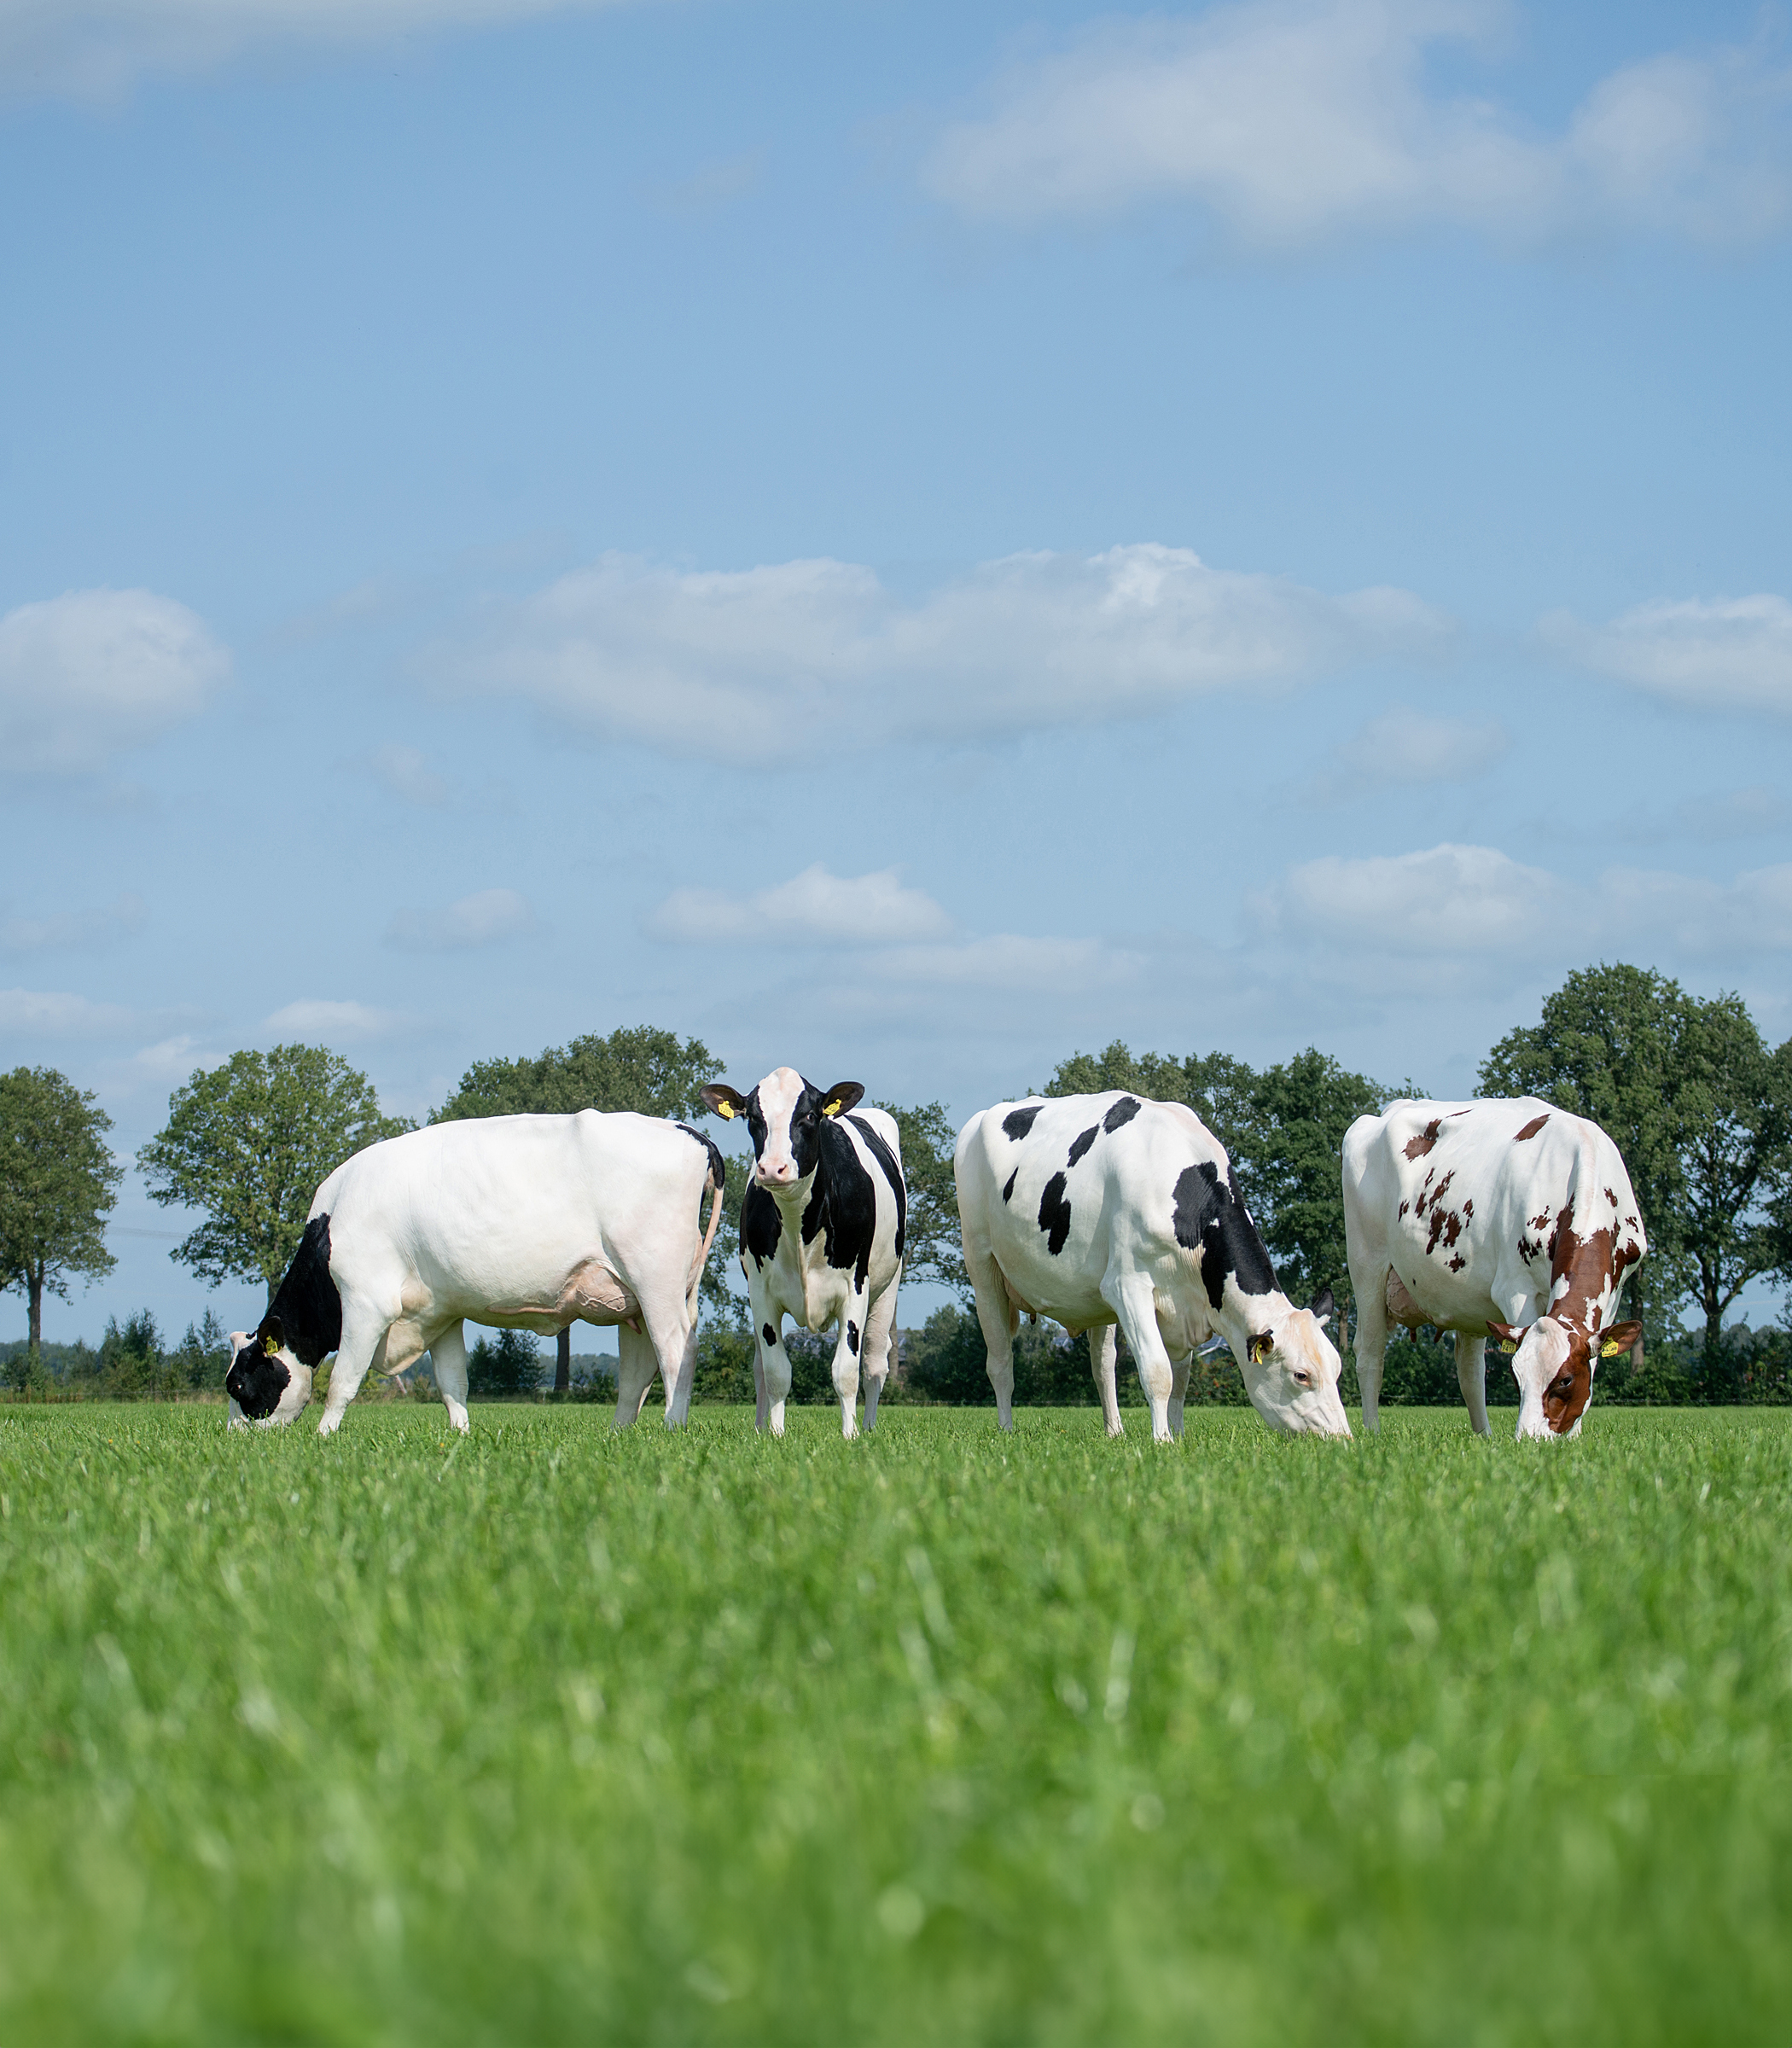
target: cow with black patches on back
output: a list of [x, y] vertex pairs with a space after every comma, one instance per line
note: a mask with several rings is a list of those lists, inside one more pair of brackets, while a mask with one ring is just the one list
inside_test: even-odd
[[1126, 1333], [1152, 1410], [1154, 1438], [1166, 1442], [1179, 1433], [1192, 1352], [1216, 1333], [1230, 1345], [1254, 1407], [1276, 1429], [1348, 1437], [1350, 1430], [1337, 1391], [1340, 1359], [1323, 1326], [1332, 1308], [1329, 1289], [1308, 1309], [1296, 1308], [1281, 1291], [1262, 1241], [1238, 1191], [1225, 1149], [1187, 1107], [1114, 1092], [999, 1103], [972, 1118], [960, 1133], [954, 1159], [963, 1245], [1003, 1428], [1012, 1427], [1013, 1338], [1021, 1312], [1048, 1316], [1074, 1334], [1091, 1331], [1092, 1361], [1110, 1435], [1121, 1433], [1113, 1388], [1114, 1324]]
[[1397, 1101], [1382, 1115], [1359, 1118], [1343, 1139], [1342, 1168], [1347, 1260], [1357, 1304], [1356, 1359], [1365, 1428], [1376, 1428], [1388, 1324], [1452, 1330], [1458, 1380], [1475, 1431], [1487, 1434], [1484, 1351], [1490, 1335], [1510, 1347], [1520, 1395], [1518, 1438], [1559, 1438], [1578, 1434], [1599, 1358], [1632, 1348], [1642, 1325], [1611, 1321], [1620, 1283], [1648, 1249], [1635, 1196], [1617, 1146], [1597, 1125], [1535, 1098], [1486, 1099], [1463, 1103]]
[[792, 1068], [780, 1067], [744, 1096], [725, 1084], [705, 1086], [702, 1098], [718, 1115], [744, 1119], [753, 1148], [753, 1170], [741, 1211], [741, 1262], [748, 1286], [753, 1321], [758, 1427], [782, 1437], [792, 1372], [782, 1332], [785, 1315], [813, 1332], [838, 1324], [831, 1376], [841, 1405], [843, 1436], [852, 1439], [861, 1374], [865, 1384], [865, 1428], [874, 1427], [879, 1396], [887, 1379], [907, 1220], [899, 1130], [887, 1112], [857, 1108], [864, 1091], [856, 1081], [820, 1091]]
[[[698, 1283], [721, 1217], [724, 1165], [718, 1148], [700, 1131], [631, 1113], [450, 1120], [374, 1144], [340, 1165], [317, 1190], [302, 1242], [266, 1315], [254, 1333], [234, 1332], [227, 1383], [232, 1425], [283, 1426], [308, 1405], [316, 1367], [336, 1353], [319, 1434], [333, 1434], [370, 1368], [394, 1375], [429, 1351], [439, 1389], [456, 1428], [468, 1429], [465, 1322], [554, 1335], [575, 1321], [619, 1328], [617, 1426], [636, 1420], [657, 1365], [666, 1382], [667, 1425], [684, 1421], [692, 1385]], [[700, 1213], [705, 1190], [712, 1196], [707, 1234]]]

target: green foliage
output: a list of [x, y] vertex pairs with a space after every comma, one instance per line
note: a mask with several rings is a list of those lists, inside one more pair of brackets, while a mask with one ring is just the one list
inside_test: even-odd
[[971, 1289], [963, 1264], [954, 1170], [956, 1133], [942, 1104], [937, 1101], [909, 1108], [886, 1102], [876, 1105], [887, 1111], [898, 1124], [907, 1201], [904, 1280], [940, 1283], [967, 1296]]
[[606, 1113], [632, 1111], [654, 1117], [693, 1119], [707, 1114], [699, 1091], [722, 1073], [721, 1063], [698, 1039], [680, 1041], [676, 1033], [646, 1026], [578, 1037], [562, 1048], [549, 1047], [538, 1056], [480, 1061], [468, 1068], [454, 1096], [433, 1114], [432, 1120], [522, 1114], [565, 1114], [591, 1108]]
[[153, 1200], [201, 1210], [207, 1219], [170, 1255], [213, 1286], [232, 1278], [262, 1281], [271, 1300], [297, 1248], [314, 1193], [335, 1167], [364, 1146], [411, 1127], [404, 1120], [384, 1116], [369, 1079], [326, 1048], [290, 1044], [268, 1051], [241, 1050], [218, 1068], [198, 1072], [171, 1097], [168, 1124], [137, 1155]]
[[1792, 1700], [1786, 1682], [1792, 1422], [1783, 1412], [1594, 1411], [1579, 1442], [1475, 1441], [1461, 1413], [1390, 1410], [1377, 1441], [1278, 1440], [1242, 1411], [1197, 1411], [1181, 1446], [1106, 1443], [1092, 1409], [1024, 1412], [1010, 1438], [984, 1412], [898, 1408], [851, 1446], [829, 1411], [795, 1410], [783, 1444], [756, 1440], [747, 1411], [699, 1408], [689, 1429], [613, 1431], [591, 1408], [486, 1408], [461, 1440], [434, 1407], [363, 1408], [328, 1442], [306, 1428], [228, 1438], [217, 1408], [0, 1409], [0, 2038], [47, 2048], [144, 2048], [159, 2042], [660, 2044], [1127, 2044], [1129, 2048], [1422, 2048], [1463, 2041], [1580, 2048], [1779, 2048], [1792, 1996]]
[[113, 1161], [104, 1139], [113, 1123], [91, 1091], [82, 1091], [55, 1069], [20, 1067], [0, 1076], [0, 1290], [18, 1289], [27, 1297], [29, 1343], [41, 1345], [43, 1295], [47, 1291], [67, 1300], [69, 1277], [96, 1277], [111, 1271], [115, 1262], [103, 1243], [103, 1219], [113, 1206], [123, 1169]]
[[1731, 994], [1701, 1001], [1661, 975], [1620, 963], [1577, 972], [1545, 1002], [1539, 1025], [1514, 1030], [1493, 1048], [1480, 1073], [1483, 1094], [1533, 1094], [1599, 1123], [1616, 1142], [1641, 1204], [1650, 1253], [1630, 1285], [1652, 1342], [1668, 1334], [1676, 1307], [1690, 1299], [1701, 1313], [1713, 1368], [1720, 1362], [1722, 1317], [1747, 1284], [1765, 1273], [1792, 1270], [1792, 1041], [1770, 1051], [1740, 998]]
[[469, 1397], [480, 1399], [510, 1399], [534, 1394], [539, 1391], [544, 1364], [536, 1336], [527, 1331], [507, 1329], [481, 1334], [468, 1352], [468, 1378]]

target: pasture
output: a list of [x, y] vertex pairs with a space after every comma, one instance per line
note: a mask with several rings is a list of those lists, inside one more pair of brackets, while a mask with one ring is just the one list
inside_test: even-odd
[[341, 1433], [226, 1436], [218, 1409], [107, 1407], [0, 1411], [0, 2038], [20, 2043], [568, 2044], [1783, 2044], [1792, 1979], [1792, 1412], [1601, 1410], [1575, 1444], [1473, 1440], [1461, 1411], [1392, 1411], [1377, 1441], [1275, 1439], [1248, 1410], [1193, 1410], [1181, 1445], [1108, 1444], [1093, 1410], [1024, 1411], [1005, 1440], [988, 1411], [894, 1409], [853, 1446], [825, 1411], [794, 1411], [783, 1445], [755, 1439], [749, 1411], [700, 1407], [681, 1435], [649, 1423], [619, 1437], [592, 1409], [474, 1408], [472, 1438], [452, 1442], [440, 1409], [356, 1407]]

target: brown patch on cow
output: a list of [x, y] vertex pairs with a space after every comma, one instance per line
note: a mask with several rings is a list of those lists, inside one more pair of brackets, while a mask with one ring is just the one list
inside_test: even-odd
[[1468, 1262], [1465, 1255], [1459, 1254], [1447, 1262], [1448, 1269], [1452, 1271], [1460, 1271]]
[[1545, 1113], [1529, 1121], [1515, 1134], [1514, 1143], [1524, 1142], [1535, 1137], [1549, 1120], [1549, 1113]]
[[1417, 1329], [1428, 1326], [1430, 1319], [1418, 1307], [1391, 1265], [1388, 1270], [1384, 1292], [1386, 1308], [1390, 1320], [1403, 1327]]
[[1582, 1236], [1575, 1231], [1573, 1196], [1563, 1204], [1550, 1242], [1552, 1281], [1550, 1314], [1565, 1328], [1570, 1341], [1570, 1359], [1543, 1397], [1547, 1422], [1555, 1434], [1565, 1434], [1584, 1411], [1591, 1392], [1593, 1344], [1603, 1318], [1604, 1308], [1626, 1267], [1640, 1254], [1626, 1259], [1615, 1243], [1615, 1232], [1610, 1228], [1597, 1229]]
[[1521, 1234], [1516, 1245], [1519, 1255], [1525, 1263], [1529, 1264], [1542, 1254], [1543, 1248], [1542, 1241], [1529, 1239]]
[[1592, 1376], [1591, 1363], [1593, 1347], [1583, 1329], [1569, 1327], [1566, 1332], [1569, 1343], [1568, 1360], [1541, 1396], [1546, 1423], [1554, 1434], [1565, 1434], [1583, 1413], [1590, 1399]]
[[1539, 1232], [1548, 1227], [1551, 1219], [1551, 1211], [1547, 1207], [1541, 1213], [1530, 1219], [1530, 1229]]
[[1473, 1197], [1464, 1200], [1461, 1212], [1464, 1223], [1472, 1219], [1474, 1209]]
[[1405, 1157], [1410, 1161], [1414, 1161], [1428, 1154], [1437, 1141], [1441, 1119], [1432, 1119], [1421, 1134], [1408, 1141], [1403, 1149]]
[[1399, 1203], [1397, 1213], [1399, 1218], [1404, 1218], [1407, 1213], [1411, 1206], [1409, 1201], [1404, 1200]]

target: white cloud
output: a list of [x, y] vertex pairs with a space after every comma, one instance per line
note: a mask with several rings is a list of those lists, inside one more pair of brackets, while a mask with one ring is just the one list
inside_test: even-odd
[[1760, 594], [1736, 599], [1655, 601], [1634, 608], [1600, 627], [1588, 627], [1564, 612], [1550, 614], [1540, 628], [1548, 641], [1588, 668], [1626, 682], [1670, 701], [1695, 707], [1792, 713], [1792, 603], [1777, 595]]
[[1201, 204], [1241, 241], [1289, 247], [1340, 232], [1390, 231], [1439, 222], [1521, 238], [1611, 227], [1666, 230], [1719, 241], [1758, 236], [1780, 228], [1792, 212], [1792, 153], [1787, 131], [1792, 79], [1741, 49], [1673, 54], [1622, 68], [1597, 84], [1557, 135], [1542, 136], [1486, 98], [1439, 94], [1423, 75], [1437, 47], [1486, 42], [1508, 12], [1494, 0], [1248, 0], [1182, 20], [1160, 18], [1103, 23], [1061, 52], [1020, 67], [998, 85], [992, 113], [947, 129], [924, 167], [924, 182], [939, 196], [971, 215], [1012, 222], [1098, 216], [1155, 199]]
[[0, 1030], [18, 1037], [43, 1039], [114, 1039], [131, 1035], [141, 1028], [142, 1015], [121, 1005], [97, 1002], [74, 993], [15, 989], [0, 989]]
[[1424, 852], [1359, 858], [1329, 855], [1295, 866], [1277, 884], [1249, 899], [1254, 913], [1284, 934], [1326, 944], [1396, 953], [1508, 953], [1535, 947], [1547, 940], [1572, 911], [1571, 893], [1553, 876], [1489, 847], [1444, 844]]
[[998, 934], [954, 944], [899, 946], [874, 956], [869, 966], [881, 978], [902, 984], [967, 989], [992, 989], [1065, 995], [1135, 979], [1147, 965], [1143, 956], [1099, 940]]
[[1033, 551], [992, 561], [912, 604], [898, 601], [868, 567], [820, 558], [734, 572], [684, 572], [614, 553], [499, 614], [483, 645], [435, 656], [435, 671], [451, 686], [519, 696], [585, 729], [729, 760], [788, 757], [794, 734], [820, 735], [852, 749], [909, 735], [984, 735], [1139, 714], [1214, 689], [1275, 687], [1371, 654], [1428, 654], [1442, 641], [1444, 620], [1406, 591], [1372, 588], [1335, 598], [1280, 577], [1212, 569], [1188, 550], [1146, 543], [1089, 556]]
[[41, 917], [0, 916], [0, 952], [23, 954], [61, 950], [100, 949], [133, 935], [147, 923], [148, 908], [143, 898], [127, 891], [107, 905], [83, 911], [61, 912]]
[[383, 748], [373, 756], [371, 765], [375, 776], [390, 792], [406, 801], [425, 808], [440, 807], [447, 802], [450, 792], [446, 780], [430, 767], [424, 754], [418, 748], [394, 744]]
[[588, 10], [620, 0], [0, 0], [0, 90], [106, 97], [115, 96], [146, 73], [202, 71], [251, 49], [266, 46], [366, 46], [429, 32], [502, 25], [564, 11]]
[[1471, 780], [1500, 759], [1510, 749], [1510, 739], [1500, 724], [1436, 718], [1399, 707], [1370, 721], [1333, 749], [1330, 761], [1314, 783], [1316, 794], [1337, 800], [1391, 786], [1404, 788]]
[[872, 946], [935, 937], [950, 931], [952, 921], [932, 897], [903, 885], [895, 868], [855, 877], [838, 877], [817, 863], [787, 881], [742, 897], [701, 888], [681, 888], [665, 899], [645, 922], [651, 936], [696, 943], [760, 943]]
[[526, 898], [511, 888], [492, 888], [469, 894], [442, 910], [399, 909], [389, 922], [384, 934], [387, 944], [408, 951], [448, 951], [467, 950], [497, 944], [533, 931], [535, 916]]
[[176, 602], [143, 590], [91, 590], [24, 605], [0, 617], [0, 771], [66, 775], [96, 770], [118, 753], [154, 739], [198, 712], [230, 675], [230, 657], [194, 613]]
[[372, 1039], [387, 1036], [405, 1027], [407, 1021], [401, 1015], [349, 1000], [303, 999], [287, 1004], [263, 1020], [263, 1031], [285, 1042], [311, 1039], [331, 1041]]

